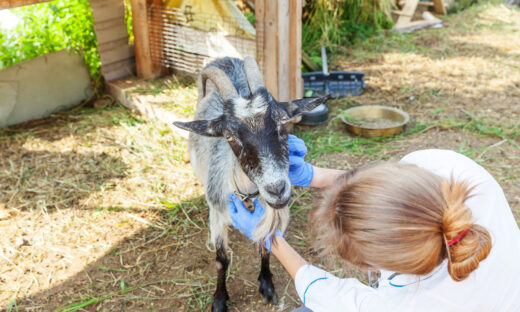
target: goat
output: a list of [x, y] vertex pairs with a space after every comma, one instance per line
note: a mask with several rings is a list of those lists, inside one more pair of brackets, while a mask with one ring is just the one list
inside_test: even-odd
[[[288, 177], [288, 123], [300, 117], [302, 113], [311, 110], [325, 101], [328, 97], [305, 99], [288, 102], [277, 102], [265, 88], [258, 66], [253, 58], [247, 57], [243, 60], [227, 57], [215, 60], [203, 68], [198, 78], [198, 98], [194, 121], [188, 122], [173, 122], [178, 127], [190, 131], [188, 145], [191, 164], [196, 175], [205, 187], [206, 198], [209, 209], [209, 224], [212, 242], [216, 248], [217, 284], [211, 311], [227, 311], [226, 302], [229, 298], [226, 287], [226, 275], [228, 260], [226, 253], [227, 243], [227, 227], [231, 222], [228, 211], [228, 195], [234, 192], [244, 200], [260, 195], [259, 199], [266, 212], [254, 234], [257, 241], [261, 241], [278, 229], [284, 232], [289, 220], [288, 206], [291, 193], [291, 187]], [[260, 285], [259, 290], [262, 295], [264, 303], [272, 302], [277, 305], [277, 299], [269, 266], [269, 253], [262, 247], [261, 254], [261, 268], [259, 276]]]

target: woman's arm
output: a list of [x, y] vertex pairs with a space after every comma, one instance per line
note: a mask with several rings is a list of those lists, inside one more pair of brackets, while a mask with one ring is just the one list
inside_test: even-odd
[[[363, 284], [358, 280], [353, 278], [347, 279], [340, 279], [314, 266], [310, 265], [287, 243], [280, 234], [267, 242], [265, 246], [279, 260], [295, 282], [296, 290], [304, 305], [314, 311], [386, 311], [379, 306], [373, 308], [378, 302], [374, 295], [375, 290]], [[255, 209], [253, 213], [246, 209], [241, 200], [234, 195], [230, 195], [230, 201], [228, 208], [233, 226], [245, 234], [248, 238], [253, 239], [255, 229], [265, 213], [263, 207], [255, 200]]]
[[321, 168], [312, 166], [309, 162], [305, 162], [304, 158], [307, 153], [307, 149], [303, 140], [300, 139], [293, 135], [289, 135], [288, 143], [289, 151], [289, 177], [291, 184], [303, 187], [308, 187], [310, 186], [318, 188], [323, 188], [332, 184], [338, 176], [344, 173], [344, 171], [340, 170]]
[[338, 177], [346, 172], [346, 171], [334, 169], [322, 168], [313, 166], [314, 175], [312, 180], [309, 186], [319, 188], [323, 188], [327, 187], [333, 183]]
[[284, 267], [290, 275], [294, 281], [296, 274], [301, 267], [308, 264], [287, 242], [282, 236], [276, 236], [273, 240], [271, 247], [271, 251]]

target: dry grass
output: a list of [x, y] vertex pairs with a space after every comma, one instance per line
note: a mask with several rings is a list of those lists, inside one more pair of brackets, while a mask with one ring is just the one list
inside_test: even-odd
[[[187, 143], [163, 125], [142, 118], [119, 107], [97, 110], [82, 108], [54, 115], [50, 118], [10, 128], [0, 132], [0, 303], [0, 308], [12, 311], [159, 311], [163, 310], [196, 311], [208, 309], [215, 281], [214, 254], [207, 245], [207, 212], [202, 187], [193, 176], [190, 166], [182, 160]], [[350, 51], [350, 55], [337, 58], [335, 63], [343, 69], [365, 70], [368, 88], [364, 96], [332, 102], [333, 117], [344, 108], [361, 104], [383, 104], [401, 107], [410, 113], [414, 121], [405, 134], [393, 138], [369, 140], [351, 137], [335, 120], [326, 126], [309, 129], [298, 128], [297, 133], [307, 141], [312, 163], [328, 167], [349, 168], [380, 159], [396, 159], [413, 150], [430, 147], [454, 149], [475, 159], [489, 170], [503, 186], [516, 218], [520, 220], [520, 57], [520, 12], [497, 5], [482, 5], [455, 16], [447, 17], [444, 29], [420, 31], [410, 35], [388, 34], [368, 41]], [[300, 304], [290, 278], [275, 260], [273, 267], [275, 285], [280, 296], [280, 306], [263, 306], [256, 288], [260, 258], [252, 259], [253, 247], [237, 231], [231, 231], [231, 261], [228, 284], [231, 311], [289, 311]], [[353, 276], [366, 279], [365, 274], [334, 259], [322, 260], [308, 246], [307, 216], [317, 195], [315, 191], [295, 189], [292, 219], [287, 236], [290, 242], [307, 259], [342, 276]], [[138, 91], [144, 99], [163, 103], [179, 114], [191, 115], [196, 97], [195, 85], [167, 78], [157, 81], [143, 82]]]
[[166, 127], [143, 121], [122, 108], [113, 108], [102, 111], [80, 110], [58, 114], [48, 119], [23, 125], [3, 131], [0, 141], [2, 156], [0, 160], [1, 210], [0, 224], [3, 235], [1, 245], [2, 259], [10, 264], [1, 268], [2, 278], [0, 299], [4, 304], [13, 298], [27, 296], [37, 291], [55, 286], [83, 270], [86, 265], [101, 257], [124, 238], [150, 227], [164, 230], [170, 227], [160, 216], [168, 207], [188, 198], [199, 196], [200, 192], [190, 170], [181, 159], [186, 142], [172, 136]]
[[191, 77], [188, 76], [180, 79], [175, 76], [168, 76], [161, 78], [147, 81], [137, 80], [136, 81], [137, 88], [132, 92], [139, 94], [142, 101], [164, 109], [169, 110], [181, 118], [191, 118], [195, 111], [194, 103], [197, 101], [197, 88], [195, 80]]

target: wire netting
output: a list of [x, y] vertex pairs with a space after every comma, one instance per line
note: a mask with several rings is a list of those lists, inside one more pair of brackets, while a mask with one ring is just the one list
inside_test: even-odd
[[148, 12], [150, 48], [153, 62], [162, 66], [187, 73], [197, 74], [204, 66], [215, 58], [227, 56], [240, 57], [251, 56], [255, 57], [256, 53], [255, 29], [237, 9], [232, 12], [224, 11], [230, 4], [230, 0], [213, 0], [214, 5], [220, 10], [201, 12], [201, 8], [188, 5], [177, 7], [170, 6], [166, 4], [149, 6]]

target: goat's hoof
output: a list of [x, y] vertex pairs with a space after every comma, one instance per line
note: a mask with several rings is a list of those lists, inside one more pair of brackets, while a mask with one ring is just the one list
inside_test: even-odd
[[272, 302], [273, 305], [278, 305], [278, 297], [276, 293], [275, 293], [270, 297], [262, 295], [263, 304], [266, 305], [270, 303], [268, 302]]
[[227, 311], [226, 298], [215, 298], [212, 304], [212, 308], [211, 311], [214, 312], [225, 312]]
[[261, 293], [264, 305], [265, 304], [269, 304], [267, 303], [272, 302], [273, 306], [278, 304], [278, 297], [275, 291], [274, 286], [271, 281], [260, 280], [261, 283], [259, 288], [259, 292]]

